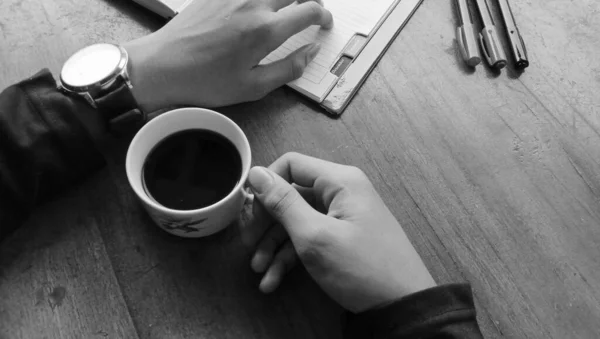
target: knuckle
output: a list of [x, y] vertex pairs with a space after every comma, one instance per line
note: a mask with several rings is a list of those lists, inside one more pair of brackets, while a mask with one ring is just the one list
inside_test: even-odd
[[281, 158], [287, 162], [297, 159], [302, 156], [300, 153], [296, 152], [286, 152]]
[[263, 39], [270, 36], [273, 32], [273, 17], [269, 15], [257, 14], [249, 18], [248, 19], [248, 24], [252, 33], [258, 38]]
[[323, 7], [318, 3], [314, 1], [310, 1], [305, 3], [306, 8], [309, 15], [311, 19], [317, 20], [321, 17], [323, 9]]
[[269, 20], [265, 17], [260, 17], [262, 18], [258, 18], [258, 23], [255, 24], [254, 29], [254, 33], [258, 39], [260, 39], [264, 41], [269, 41], [273, 34], [273, 27], [270, 20]]
[[266, 203], [270, 208], [272, 214], [280, 216], [285, 214], [290, 207], [297, 201], [300, 196], [298, 192], [290, 187], [290, 188], [282, 190], [278, 190], [268, 197]]
[[233, 38], [232, 43], [236, 45], [237, 46], [245, 46], [245, 44], [250, 42], [252, 38], [253, 39], [254, 39], [252, 34], [247, 27], [243, 24], [238, 24], [240, 25], [232, 25], [232, 30]]
[[240, 42], [250, 46], [255, 47], [257, 43], [263, 43], [269, 40], [272, 36], [273, 31], [271, 21], [268, 17], [264, 16], [254, 16], [248, 18], [241, 23], [239, 29], [239, 38]]
[[321, 249], [327, 244], [331, 242], [332, 235], [330, 230], [326, 228], [322, 227], [316, 227], [306, 233], [306, 237], [308, 242], [312, 248]]

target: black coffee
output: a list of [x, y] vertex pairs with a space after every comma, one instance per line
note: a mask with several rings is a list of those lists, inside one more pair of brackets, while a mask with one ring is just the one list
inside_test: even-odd
[[235, 146], [227, 139], [218, 133], [201, 129], [190, 129], [171, 135], [159, 143], [150, 153], [145, 162], [142, 174], [147, 193], [159, 203], [167, 208], [179, 210], [190, 210], [202, 208], [216, 203], [228, 195], [239, 182], [242, 171], [242, 164], [241, 157]]

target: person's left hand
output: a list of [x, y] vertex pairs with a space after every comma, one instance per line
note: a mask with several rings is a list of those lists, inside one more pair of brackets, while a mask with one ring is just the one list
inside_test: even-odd
[[260, 99], [273, 90], [301, 76], [307, 66], [319, 52], [319, 46], [314, 44], [305, 45], [284, 59], [270, 64], [258, 65], [265, 57], [292, 36], [312, 25], [319, 25], [328, 29], [333, 23], [332, 14], [323, 7], [320, 0], [300, 0], [297, 5], [291, 0], [194, 0], [189, 6], [158, 31], [148, 36], [123, 44], [130, 56], [130, 75], [133, 86], [133, 94], [141, 108], [148, 112], [175, 105], [190, 105], [204, 107], [217, 107]]

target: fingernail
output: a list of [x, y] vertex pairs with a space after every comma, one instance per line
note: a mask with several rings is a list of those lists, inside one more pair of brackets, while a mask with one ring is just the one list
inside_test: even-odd
[[313, 44], [312, 43], [308, 50], [308, 57], [311, 62], [317, 55], [320, 50], [321, 46], [320, 44], [316, 43]]
[[273, 277], [268, 274], [270, 273], [266, 273], [260, 283], [259, 288], [263, 293], [268, 294], [274, 292], [276, 288], [277, 288], [279, 283], [278, 279]]
[[253, 191], [257, 194], [260, 194], [266, 192], [273, 182], [273, 177], [265, 168], [261, 167], [255, 167], [250, 170], [248, 178], [248, 183]]

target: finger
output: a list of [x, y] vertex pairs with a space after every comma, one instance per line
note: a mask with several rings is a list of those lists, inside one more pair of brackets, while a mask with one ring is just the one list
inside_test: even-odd
[[274, 48], [280, 45], [294, 35], [313, 25], [319, 25], [327, 30], [333, 26], [333, 17], [331, 13], [320, 4], [314, 1], [306, 1], [297, 5], [286, 7], [276, 13], [273, 25], [274, 41], [273, 39]]
[[257, 80], [257, 85], [261, 90], [261, 95], [265, 95], [270, 92], [292, 81], [301, 77], [309, 63], [316, 57], [320, 49], [320, 45], [316, 44], [310, 44], [302, 47], [280, 60], [264, 65], [257, 66], [252, 70]]
[[[293, 4], [296, 1], [292, 0], [267, 0], [267, 3], [271, 9], [272, 8], [274, 11], [278, 11], [281, 9]], [[310, 1], [314, 1], [320, 4], [321, 6], [324, 3], [320, 0], [299, 0], [298, 3], [300, 3]]]
[[248, 182], [255, 196], [269, 213], [275, 220], [285, 227], [291, 237], [300, 239], [309, 232], [314, 232], [316, 227], [324, 223], [324, 216], [311, 207], [292, 186], [278, 175], [263, 167], [255, 167], [250, 170], [248, 178]]
[[297, 261], [297, 256], [292, 244], [289, 240], [285, 244], [277, 254], [273, 261], [273, 262], [261, 280], [259, 288], [263, 293], [271, 293], [280, 285], [286, 273], [290, 271], [295, 265]]
[[[305, 187], [311, 188], [314, 199], [313, 207], [318, 211], [328, 215], [331, 215], [329, 210], [333, 201], [337, 198], [343, 200], [348, 197], [349, 192], [364, 192], [363, 185], [364, 178], [361, 171], [354, 167], [339, 164], [308, 156], [301, 154], [292, 152], [286, 154], [275, 161], [269, 168], [287, 181]], [[360, 196], [360, 194], [353, 197]]]
[[[245, 207], [242, 216], [243, 221], [239, 223], [241, 240], [244, 245], [254, 252], [258, 243], [270, 229], [274, 227], [274, 223], [273, 219], [258, 200], [252, 202], [249, 198], [248, 203], [252, 206]], [[295, 184], [293, 184], [294, 189], [296, 189], [309, 205], [316, 209], [317, 200], [313, 192], [312, 188], [303, 187]]]
[[286, 154], [279, 158], [269, 166], [269, 169], [280, 176], [287, 181], [291, 183], [295, 183], [301, 186], [308, 187], [313, 187], [315, 182], [319, 177], [328, 176], [334, 176], [338, 174], [343, 170], [344, 166], [339, 164], [312, 157], [298, 153], [291, 152]]
[[277, 224], [272, 226], [265, 234], [258, 244], [256, 251], [251, 261], [251, 266], [255, 272], [260, 273], [265, 272], [271, 263], [276, 252], [284, 243], [289, 237], [283, 226]]
[[256, 198], [252, 204], [251, 210], [252, 210], [251, 214], [245, 218], [249, 219], [243, 223], [241, 223], [240, 234], [242, 242], [245, 246], [254, 251], [258, 242], [274, 223], [273, 219]]

